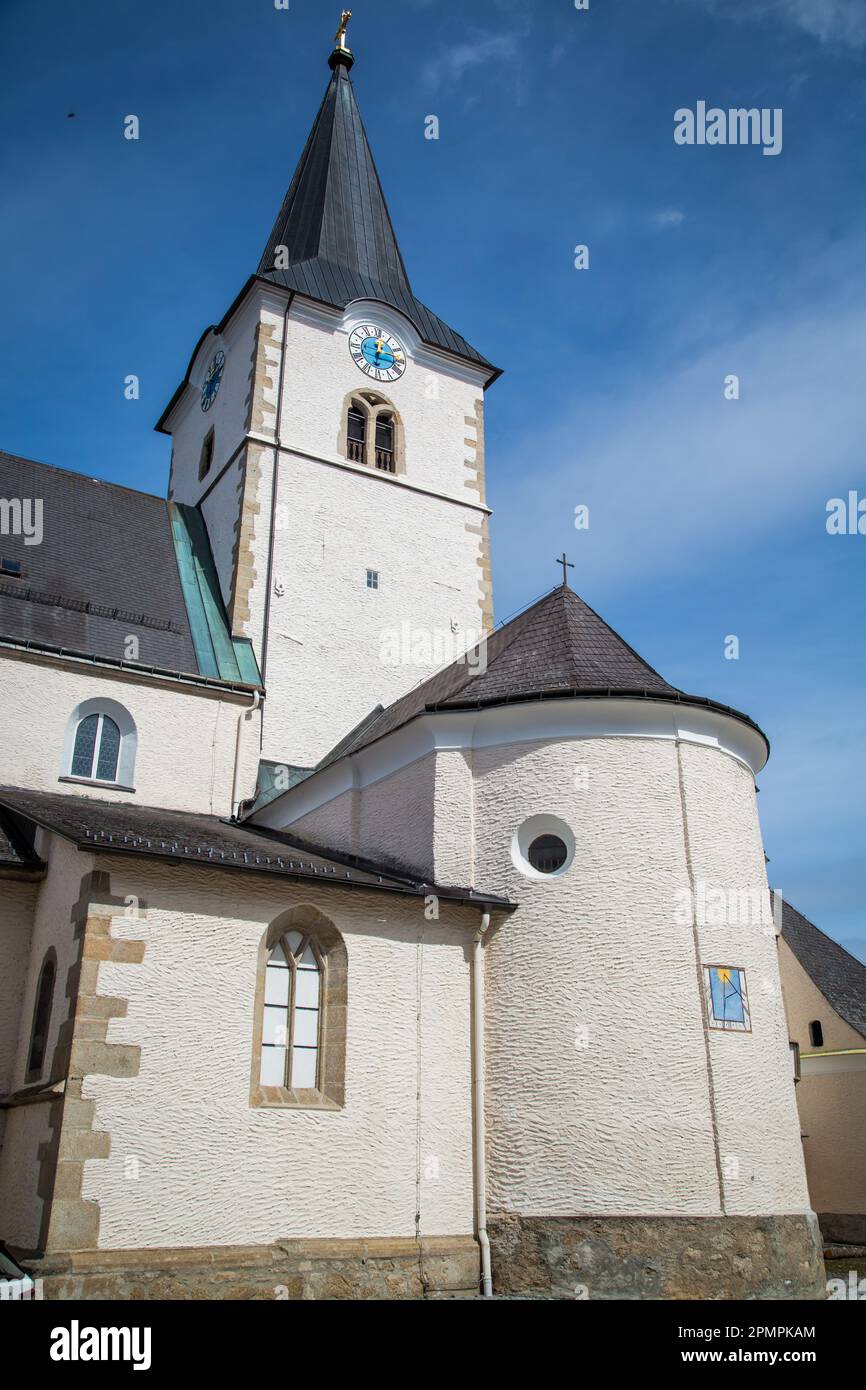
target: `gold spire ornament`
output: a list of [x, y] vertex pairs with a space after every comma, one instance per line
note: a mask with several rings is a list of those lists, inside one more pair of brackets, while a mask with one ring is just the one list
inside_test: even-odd
[[335, 36], [335, 46], [339, 49], [346, 50], [346, 45], [345, 41], [348, 24], [352, 17], [352, 11], [343, 9], [341, 16], [340, 25]]

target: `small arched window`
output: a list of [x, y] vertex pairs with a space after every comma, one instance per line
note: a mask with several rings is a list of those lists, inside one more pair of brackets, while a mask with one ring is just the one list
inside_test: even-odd
[[97, 698], [82, 702], [73, 712], [67, 727], [61, 780], [70, 779], [132, 789], [137, 745], [137, 735], [134, 722], [128, 711], [115, 700]]
[[823, 1047], [824, 1043], [823, 1027], [820, 1021], [816, 1020], [809, 1023], [810, 1044], [814, 1047]]
[[350, 461], [362, 464], [366, 462], [366, 444], [367, 412], [358, 401], [353, 400], [348, 410], [347, 444], [347, 457]]
[[330, 921], [316, 909], [305, 906], [289, 910], [272, 924], [261, 945], [257, 996], [251, 1094], [252, 1105], [331, 1109], [341, 1108], [344, 1102], [347, 1011], [347, 953], [342, 937]]
[[26, 1076], [27, 1082], [38, 1080], [41, 1076], [45, 1060], [51, 1017], [56, 971], [55, 961], [53, 955], [48, 955], [45, 960], [41, 969], [35, 999], [30, 1047], [28, 1056]]
[[394, 418], [390, 413], [384, 412], [378, 414], [376, 418], [375, 443], [375, 462], [378, 469], [392, 473], [396, 472], [395, 463], [395, 431]]

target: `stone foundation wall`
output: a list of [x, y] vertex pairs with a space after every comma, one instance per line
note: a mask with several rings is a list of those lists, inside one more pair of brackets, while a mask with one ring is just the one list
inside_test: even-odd
[[826, 1297], [825, 1275], [816, 1218], [812, 1214], [757, 1217], [537, 1217], [499, 1216], [489, 1219], [488, 1228], [492, 1251], [494, 1291], [498, 1294], [530, 1294], [565, 1298], [710, 1300], [733, 1299], [821, 1299]]
[[102, 1251], [55, 1254], [27, 1262], [28, 1273], [42, 1281], [46, 1300], [365, 1300], [416, 1299], [478, 1293], [480, 1274], [479, 1249], [473, 1237], [432, 1237], [419, 1243], [411, 1239], [331, 1240], [289, 1240], [268, 1246]]

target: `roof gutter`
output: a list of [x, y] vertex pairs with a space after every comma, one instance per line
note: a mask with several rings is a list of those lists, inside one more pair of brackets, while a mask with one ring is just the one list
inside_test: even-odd
[[29, 640], [20, 640], [0, 635], [0, 650], [8, 650], [36, 656], [49, 656], [57, 659], [95, 667], [119, 670], [135, 676], [154, 678], [223, 692], [249, 696], [259, 687], [246, 683], [229, 681], [152, 666], [147, 666], [117, 658], [106, 657]]

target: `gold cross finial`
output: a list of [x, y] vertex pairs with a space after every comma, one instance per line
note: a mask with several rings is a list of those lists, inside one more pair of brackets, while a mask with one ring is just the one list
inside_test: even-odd
[[346, 42], [345, 44], [347, 26], [352, 16], [352, 11], [343, 9], [341, 16], [340, 25], [335, 36], [335, 44], [338, 49], [346, 49]]

